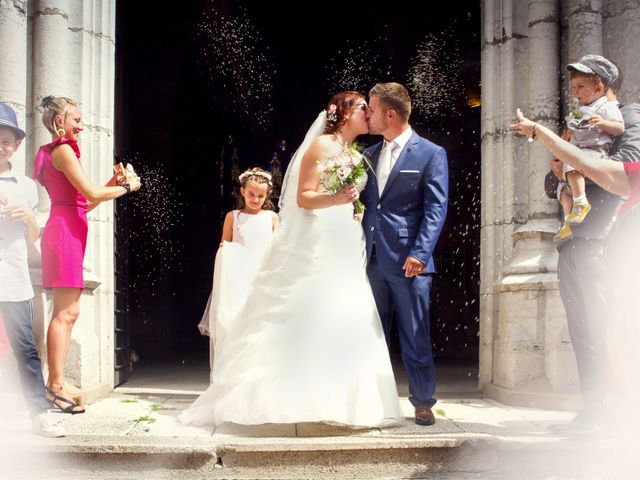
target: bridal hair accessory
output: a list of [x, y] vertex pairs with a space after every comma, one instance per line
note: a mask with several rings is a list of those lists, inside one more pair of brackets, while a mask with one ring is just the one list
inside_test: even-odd
[[330, 104], [327, 110], [327, 120], [332, 122], [336, 122], [337, 120], [337, 106], [334, 104]]
[[241, 183], [242, 183], [244, 179], [250, 176], [258, 176], [266, 179], [269, 183], [269, 185], [271, 185], [272, 175], [267, 172], [261, 170], [257, 170], [249, 169], [242, 173], [239, 177], [240, 184]]

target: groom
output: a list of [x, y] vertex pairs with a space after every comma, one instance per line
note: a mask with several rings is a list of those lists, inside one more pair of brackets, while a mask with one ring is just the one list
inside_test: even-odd
[[392, 321], [395, 317], [399, 334], [401, 354], [409, 379], [410, 402], [415, 406], [415, 422], [420, 425], [431, 425], [436, 422], [432, 409], [434, 403], [435, 379], [430, 332], [429, 293], [434, 272], [433, 251], [444, 223], [447, 210], [448, 188], [448, 174], [447, 157], [444, 149], [421, 137], [411, 129], [408, 122], [411, 111], [411, 100], [405, 87], [397, 83], [380, 83], [371, 88], [367, 117], [371, 134], [383, 135], [384, 140], [368, 149], [364, 155], [370, 159], [375, 175], [369, 175], [368, 184], [360, 196], [366, 207], [362, 223], [365, 232], [368, 264], [367, 271], [388, 344]]

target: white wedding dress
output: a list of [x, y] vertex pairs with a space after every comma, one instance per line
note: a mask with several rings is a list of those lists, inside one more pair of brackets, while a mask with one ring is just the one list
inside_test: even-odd
[[280, 222], [255, 278], [246, 303], [228, 331], [214, 363], [211, 386], [180, 416], [181, 422], [199, 425], [217, 425], [228, 422], [246, 425], [273, 423], [322, 422], [360, 427], [374, 427], [395, 424], [402, 418], [395, 381], [382, 328], [365, 270], [363, 232], [360, 224], [354, 218], [351, 204], [312, 211], [301, 209], [294, 203], [300, 157], [321, 129], [311, 129], [305, 141], [292, 160], [285, 182]]
[[271, 243], [273, 231], [273, 214], [271, 210], [263, 210], [255, 214], [248, 214], [238, 210], [232, 210], [233, 219], [232, 242], [225, 241], [218, 251], [215, 258], [212, 291], [200, 323], [198, 327], [201, 333], [210, 337], [210, 363], [212, 367], [216, 356], [225, 337], [238, 313], [239, 309], [246, 303], [249, 289], [254, 276], [257, 272], [264, 253]]

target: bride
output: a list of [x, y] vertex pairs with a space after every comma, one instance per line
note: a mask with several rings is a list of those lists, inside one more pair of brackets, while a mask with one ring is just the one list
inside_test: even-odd
[[327, 110], [319, 115], [292, 159], [284, 179], [280, 207], [281, 221], [274, 234], [272, 245], [265, 255], [246, 302], [233, 323], [213, 367], [211, 385], [179, 418], [184, 423], [199, 425], [218, 425], [228, 422], [246, 425], [273, 423], [322, 422], [360, 427], [386, 426], [397, 423], [402, 416], [396, 386], [383, 331], [365, 271], [364, 240], [361, 225], [354, 218], [352, 203], [358, 198], [358, 188], [352, 184], [333, 194], [322, 188], [319, 171], [325, 163], [351, 154], [348, 148], [358, 135], [368, 133], [365, 98], [359, 92], [341, 92], [331, 99]]

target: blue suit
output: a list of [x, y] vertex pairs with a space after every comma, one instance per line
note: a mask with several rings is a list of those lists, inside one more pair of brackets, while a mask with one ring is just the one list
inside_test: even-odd
[[[366, 207], [362, 224], [365, 232], [367, 260], [367, 271], [384, 330], [388, 342], [393, 317], [397, 323], [402, 358], [409, 377], [410, 402], [414, 405], [434, 406], [435, 379], [430, 332], [429, 293], [435, 268], [433, 257], [433, 252], [446, 217], [448, 196], [448, 169], [446, 153], [443, 148], [421, 137], [414, 131], [402, 151], [391, 171], [383, 191], [379, 194], [376, 176], [370, 172], [367, 184], [360, 197]], [[423, 273], [412, 278], [406, 278], [402, 269], [407, 256], [415, 257], [427, 266]], [[365, 155], [370, 161], [375, 173], [382, 143], [378, 143], [365, 151]]]

